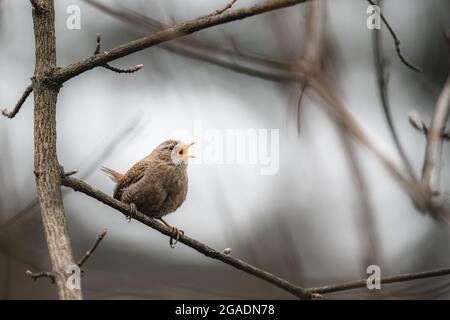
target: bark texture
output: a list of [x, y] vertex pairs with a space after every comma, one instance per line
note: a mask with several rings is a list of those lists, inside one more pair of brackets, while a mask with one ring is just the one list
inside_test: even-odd
[[52, 268], [57, 287], [57, 292], [60, 299], [82, 299], [81, 290], [67, 288], [66, 283], [69, 275], [65, 274], [68, 267], [75, 264], [72, 252], [64, 210], [61, 192], [61, 175], [56, 150], [56, 103], [60, 85], [46, 81], [46, 76], [54, 72], [56, 68], [56, 44], [54, 22], [54, 0], [37, 1], [42, 10], [33, 9], [33, 17], [36, 54], [35, 71], [33, 79], [34, 99], [34, 127], [35, 159], [34, 163], [35, 169], [37, 192], [41, 209], [42, 220], [46, 237]]

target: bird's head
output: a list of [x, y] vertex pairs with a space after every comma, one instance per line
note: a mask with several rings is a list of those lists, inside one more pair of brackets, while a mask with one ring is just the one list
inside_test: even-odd
[[194, 156], [188, 154], [188, 150], [195, 142], [189, 143], [191, 144], [186, 144], [178, 140], [166, 140], [157, 147], [154, 151], [155, 156], [160, 160], [170, 165], [187, 165], [189, 158], [193, 158]]

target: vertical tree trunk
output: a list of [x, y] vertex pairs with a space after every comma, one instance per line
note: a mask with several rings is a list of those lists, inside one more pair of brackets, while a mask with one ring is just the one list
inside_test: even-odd
[[82, 299], [81, 290], [70, 289], [65, 285], [68, 277], [66, 271], [74, 262], [61, 194], [61, 175], [56, 150], [56, 105], [59, 85], [46, 81], [46, 76], [56, 68], [56, 44], [54, 22], [54, 0], [41, 0], [36, 2], [43, 10], [33, 10], [33, 18], [35, 38], [36, 58], [33, 83], [34, 87], [34, 110], [35, 168], [37, 191], [40, 203], [43, 224], [52, 266], [52, 272], [54, 273], [59, 299]]

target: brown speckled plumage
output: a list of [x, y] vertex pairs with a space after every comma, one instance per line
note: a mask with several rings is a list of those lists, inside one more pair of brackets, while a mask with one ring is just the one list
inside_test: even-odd
[[187, 148], [191, 145], [186, 145], [179, 141], [175, 140], [167, 140], [154, 149], [152, 153], [137, 163], [123, 175], [113, 170], [106, 168], [101, 169], [110, 176], [112, 180], [116, 182], [116, 186], [114, 192], [114, 198], [129, 204], [134, 204], [138, 210], [147, 215], [154, 218], [160, 218], [174, 211], [180, 207], [186, 198], [188, 187], [187, 164]]

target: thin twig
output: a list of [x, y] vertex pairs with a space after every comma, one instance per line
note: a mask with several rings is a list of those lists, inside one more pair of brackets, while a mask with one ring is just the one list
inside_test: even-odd
[[420, 119], [418, 115], [414, 112], [415, 113], [411, 113], [408, 115], [408, 119], [410, 123], [416, 130], [425, 134], [426, 135], [428, 135], [429, 128], [428, 127], [423, 120]]
[[32, 272], [29, 270], [27, 270], [26, 273], [29, 276], [34, 280], [36, 280], [39, 278], [41, 278], [46, 277], [50, 279], [52, 283], [55, 283], [55, 277], [54, 273], [50, 272], [35, 272], [37, 273]]
[[[422, 272], [402, 274], [380, 278], [380, 284], [389, 284], [429, 278], [450, 275], [450, 268], [441, 268], [443, 269], [438, 269]], [[350, 290], [360, 288], [367, 288], [367, 279], [362, 279], [355, 281], [338, 284], [329, 285], [318, 287], [308, 288], [307, 290], [312, 293], [323, 294], [336, 292]]]
[[138, 71], [143, 68], [143, 64], [138, 64], [132, 67], [128, 68], [119, 68], [111, 66], [107, 64], [106, 64], [103, 66], [104, 68], [117, 73], [133, 73]]
[[78, 262], [77, 265], [81, 268], [83, 265], [87, 260], [93, 253], [96, 249], [102, 240], [103, 240], [107, 233], [107, 229], [104, 229], [97, 237], [93, 245], [92, 246]]
[[395, 128], [392, 116], [390, 103], [388, 95], [388, 77], [386, 67], [386, 60], [384, 60], [381, 39], [381, 30], [375, 30], [373, 37], [373, 47], [375, 62], [375, 66], [377, 77], [379, 95], [384, 113], [390, 132], [398, 153], [410, 177], [413, 181], [417, 181], [417, 178], [413, 168], [400, 141], [397, 131]]
[[227, 3], [221, 8], [216, 10], [212, 13], [207, 15], [202, 16], [199, 18], [211, 17], [209, 16], [219, 15], [223, 13], [227, 10], [231, 8], [237, 0], [231, 0]]
[[[180, 235], [179, 241], [199, 252], [211, 258], [216, 259], [245, 272], [253, 275], [275, 285], [284, 290], [300, 298], [310, 298], [309, 294], [301, 287], [291, 283], [286, 280], [272, 274], [247, 263], [230, 255], [225, 254], [202, 243], [185, 235]], [[128, 216], [132, 214], [128, 205], [112, 198], [99, 190], [95, 189], [84, 182], [70, 177], [64, 177], [62, 180], [62, 185], [83, 193], [119, 211]], [[160, 223], [154, 219], [150, 218], [138, 211], [134, 215], [135, 219], [169, 237], [173, 234], [173, 230]]]
[[75, 174], [78, 173], [78, 170], [72, 170], [74, 171], [64, 172], [64, 176], [67, 177]]
[[215, 14], [221, 14], [232, 7], [237, 0], [232, 0], [230, 1], [223, 7], [222, 8], [215, 11]]
[[[411, 125], [418, 131], [422, 133], [427, 137], [429, 133], [430, 128], [429, 127], [424, 121], [419, 118], [417, 114], [413, 113], [408, 116], [408, 119]], [[442, 131], [441, 134], [441, 138], [444, 140], [450, 140], [450, 132], [448, 131]]]
[[100, 53], [101, 47], [101, 35], [102, 34], [98, 33], [96, 35], [96, 48], [94, 52], [94, 55], [96, 55]]
[[433, 171], [439, 164], [442, 140], [442, 133], [445, 129], [446, 123], [448, 119], [450, 110], [450, 75], [449, 75], [439, 97], [432, 121], [431, 126], [428, 131], [426, 152], [422, 170], [422, 178], [421, 183], [424, 191], [430, 194], [432, 193], [432, 188], [431, 183]]
[[[400, 46], [400, 41], [397, 36], [395, 32], [383, 14], [380, 12], [381, 19], [388, 29], [394, 41], [397, 54], [399, 58], [406, 66], [415, 71], [421, 73], [422, 71], [421, 69], [410, 62], [404, 57], [401, 51]], [[371, 0], [367, 0], [370, 4], [375, 6], [375, 3]]]
[[[121, 68], [110, 66], [110, 65], [106, 63], [101, 66], [104, 67], [104, 68], [117, 73], [133, 73], [138, 71], [143, 68], [143, 64], [139, 64], [129, 68]], [[94, 56], [100, 54], [101, 46], [101, 34], [97, 32], [96, 37], [96, 48], [94, 52]]]
[[6, 108], [1, 110], [1, 113], [6, 117], [10, 118], [10, 119], [15, 117], [16, 115], [20, 110], [22, 106], [26, 100], [33, 90], [33, 87], [31, 83], [25, 90], [21, 96], [19, 100], [12, 111], [7, 111], [7, 109]]

